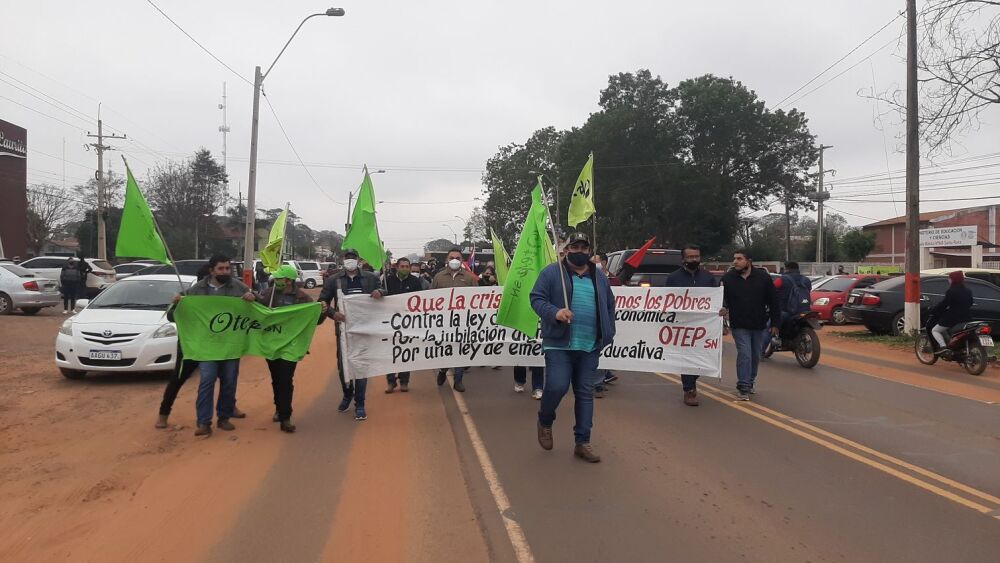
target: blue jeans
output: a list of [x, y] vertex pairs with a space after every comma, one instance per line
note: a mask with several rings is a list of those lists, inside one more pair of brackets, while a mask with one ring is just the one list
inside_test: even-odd
[[556, 410], [572, 383], [575, 399], [574, 410], [576, 423], [574, 427], [575, 440], [577, 444], [590, 442], [594, 408], [593, 401], [594, 385], [599, 358], [599, 351], [588, 352], [557, 350], [545, 350], [546, 374], [543, 394], [538, 415], [539, 423], [544, 427], [551, 427], [556, 417]]
[[[213, 406], [216, 406], [217, 415], [220, 420], [230, 418], [234, 411], [236, 400], [236, 392], [238, 375], [239, 359], [199, 362], [200, 381], [196, 403], [197, 421], [198, 425], [209, 425], [212, 421]], [[219, 396], [217, 405], [213, 405], [216, 380], [220, 382]]]
[[682, 385], [683, 391], [687, 392], [696, 390], [697, 382], [699, 376], [695, 375], [685, 375], [681, 374], [682, 381]]
[[737, 389], [747, 391], [753, 388], [757, 376], [762, 350], [768, 331], [755, 329], [732, 328], [732, 334], [737, 350]]
[[368, 380], [367, 378], [362, 378], [346, 383], [344, 387], [344, 398], [348, 400], [348, 405], [351, 399], [353, 399], [356, 408], [359, 407], [364, 408], [365, 404], [366, 392]]
[[[540, 390], [544, 388], [544, 368], [540, 367], [530, 367], [531, 375], [532, 390]], [[527, 381], [527, 370], [529, 369], [522, 366], [514, 366], [514, 379], [516, 384], [525, 385]]]
[[464, 375], [465, 367], [453, 367], [454, 383], [458, 383], [462, 382]]

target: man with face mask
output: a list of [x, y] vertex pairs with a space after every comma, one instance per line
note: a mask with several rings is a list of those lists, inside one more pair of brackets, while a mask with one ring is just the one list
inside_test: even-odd
[[733, 268], [723, 276], [721, 283], [724, 288], [724, 306], [728, 311], [732, 335], [737, 349], [737, 387], [736, 400], [748, 401], [753, 393], [763, 346], [767, 333], [767, 324], [770, 319], [771, 335], [778, 335], [781, 311], [776, 289], [769, 274], [765, 271], [754, 267], [747, 251], [739, 250], [734, 253]]
[[[347, 319], [344, 314], [338, 310], [338, 288], [344, 295], [367, 294], [373, 297], [379, 294], [380, 279], [374, 273], [361, 270], [358, 252], [353, 249], [344, 249], [343, 260], [344, 271], [326, 279], [318, 301], [328, 304], [327, 314], [340, 324]], [[343, 398], [338, 408], [338, 412], [347, 412], [352, 402], [356, 403], [355, 419], [359, 421], [367, 420], [365, 408], [365, 398], [368, 379], [361, 378], [350, 382], [345, 381], [344, 377], [341, 334], [337, 326], [337, 353], [338, 373], [342, 386]]]
[[[701, 255], [699, 245], [689, 244], [682, 249], [682, 267], [669, 275], [663, 286], [672, 288], [677, 287], [719, 287], [718, 280], [710, 273], [701, 267]], [[682, 375], [683, 401], [686, 406], [699, 406], [697, 395], [696, 384], [698, 379], [698, 375]], [[726, 311], [723, 307], [720, 311], [720, 316], [726, 316]]]
[[[229, 431], [236, 430], [230, 419], [235, 416], [237, 382], [240, 358], [235, 358], [217, 361], [205, 361], [197, 363], [201, 378], [196, 402], [197, 422], [196, 436], [207, 436], [212, 434], [211, 424], [216, 380], [220, 382], [219, 400], [216, 407], [218, 428]], [[184, 295], [203, 295], [233, 297], [238, 297], [248, 301], [253, 301], [257, 298], [246, 285], [232, 277], [231, 261], [227, 256], [216, 255], [211, 257], [208, 263], [209, 275], [194, 284], [184, 292]], [[173, 301], [175, 304], [182, 299], [182, 295], [176, 295]]]
[[[279, 422], [281, 431], [288, 433], [294, 433], [297, 427], [291, 423], [293, 387], [293, 376], [298, 363], [278, 358], [266, 360], [270, 372], [275, 409], [274, 422]], [[274, 285], [257, 295], [257, 302], [269, 308], [278, 308], [296, 304], [312, 302], [312, 298], [299, 288], [295, 283], [298, 276], [296, 268], [290, 265], [282, 265], [273, 273]], [[327, 305], [323, 303], [324, 313]]]
[[556, 417], [556, 409], [571, 385], [575, 396], [575, 444], [574, 455], [588, 462], [595, 463], [601, 461], [590, 445], [594, 405], [593, 391], [601, 351], [614, 340], [615, 332], [615, 301], [608, 279], [590, 260], [590, 241], [584, 233], [573, 233], [567, 241], [565, 258], [558, 263], [547, 266], [540, 274], [530, 294], [532, 307], [540, 317], [546, 375], [538, 418], [538, 442], [544, 450], [553, 449], [552, 425]]
[[[439, 272], [434, 277], [430, 289], [434, 289], [476, 286], [476, 282], [470, 272], [463, 267], [463, 252], [457, 248], [452, 248], [448, 253], [445, 269]], [[466, 391], [463, 381], [465, 367], [454, 367], [454, 390], [460, 392]], [[447, 368], [438, 371], [437, 381], [438, 387], [446, 383]]]
[[[379, 296], [403, 294], [422, 290], [422, 282], [420, 277], [412, 275], [412, 265], [408, 258], [402, 257], [397, 260], [395, 274], [385, 276], [385, 286], [378, 290]], [[408, 392], [408, 386], [410, 379], [410, 372], [401, 372], [397, 374], [386, 374], [388, 386], [385, 393], [390, 394], [395, 391], [398, 382], [401, 392]]]

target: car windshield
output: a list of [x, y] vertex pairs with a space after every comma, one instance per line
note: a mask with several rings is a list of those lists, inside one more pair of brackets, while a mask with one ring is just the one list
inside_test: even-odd
[[840, 292], [848, 290], [856, 283], [856, 279], [852, 278], [832, 278], [819, 286], [812, 288], [816, 291], [827, 292]]
[[1, 267], [9, 271], [15, 275], [19, 277], [28, 278], [34, 278], [36, 275], [27, 269], [17, 265], [13, 264], [2, 264]]
[[102, 309], [149, 309], [166, 310], [170, 304], [173, 297], [179, 293], [179, 286], [176, 280], [167, 281], [151, 280], [123, 280], [100, 293], [91, 303], [89, 308]]
[[113, 266], [109, 262], [102, 260], [91, 260], [90, 262], [93, 267], [105, 270], [113, 270]]

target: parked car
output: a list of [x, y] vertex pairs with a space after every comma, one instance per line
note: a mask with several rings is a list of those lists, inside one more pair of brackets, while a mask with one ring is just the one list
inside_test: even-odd
[[313, 261], [288, 260], [285, 263], [292, 265], [299, 271], [299, 279], [306, 288], [310, 289], [323, 284], [324, 279], [322, 275], [322, 270], [319, 262]]
[[609, 280], [612, 285], [619, 285], [647, 287], [662, 287], [668, 275], [682, 266], [681, 250], [665, 249], [649, 249], [645, 255], [640, 265], [628, 279], [622, 279], [621, 275], [625, 266], [625, 262], [636, 253], [638, 249], [630, 249], [608, 253], [608, 268]]
[[888, 278], [884, 276], [874, 275], [840, 275], [824, 279], [814, 286], [811, 294], [812, 310], [818, 312], [820, 320], [830, 322], [836, 325], [842, 325], [848, 322], [842, 307], [846, 304], [850, 292], [855, 289], [864, 289]]
[[133, 275], [138, 271], [152, 266], [157, 263], [151, 264], [147, 262], [131, 262], [113, 266], [116, 273], [116, 279], [119, 280], [124, 279]]
[[55, 306], [61, 304], [61, 296], [58, 291], [58, 283], [54, 280], [41, 277], [27, 269], [10, 262], [0, 262], [0, 315], [8, 315], [18, 308], [26, 315], [33, 315], [38, 313], [42, 308]]
[[207, 264], [207, 260], [197, 259], [190, 259], [188, 260], [177, 260], [174, 265], [160, 264], [145, 267], [140, 269], [133, 273], [133, 276], [164, 275], [173, 274], [176, 282], [176, 274], [178, 273], [182, 276], [197, 276], [198, 272]]
[[1000, 287], [1000, 270], [990, 269], [968, 268], [941, 268], [937, 269], [923, 270], [921, 274], [940, 275], [947, 275], [954, 271], [962, 271], [966, 278], [970, 278], [977, 279], [988, 282]]
[[[904, 286], [906, 280], [902, 277], [893, 277], [868, 288], [852, 290], [843, 311], [848, 321], [861, 323], [873, 333], [898, 335], [903, 332]], [[974, 295], [973, 319], [989, 322], [993, 331], [1000, 331], [1000, 288], [982, 280], [970, 278], [964, 281]], [[929, 310], [941, 301], [949, 286], [949, 279], [943, 276], [929, 275], [921, 275], [921, 318], [926, 319]]]
[[176, 329], [173, 323], [167, 321], [165, 313], [173, 297], [183, 288], [188, 288], [197, 278], [183, 274], [179, 283], [176, 275], [157, 274], [129, 277], [109, 288], [90, 301], [82, 300], [77, 303], [78, 312], [63, 323], [56, 338], [56, 365], [64, 376], [70, 379], [80, 379], [88, 372], [136, 372], [169, 371], [175, 367], [177, 344]]
[[[86, 296], [91, 299], [103, 290], [116, 282], [116, 272], [108, 261], [91, 258], [83, 258], [93, 270], [87, 277], [86, 288]], [[65, 256], [43, 256], [30, 259], [20, 263], [21, 266], [31, 271], [40, 277], [54, 280], [59, 286], [60, 272], [63, 266], [69, 258]]]

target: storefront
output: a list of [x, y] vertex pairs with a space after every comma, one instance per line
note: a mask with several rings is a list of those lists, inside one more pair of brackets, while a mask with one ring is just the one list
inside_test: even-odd
[[27, 216], [26, 165], [27, 133], [25, 129], [0, 119], [0, 257], [12, 258], [16, 256], [27, 259]]

